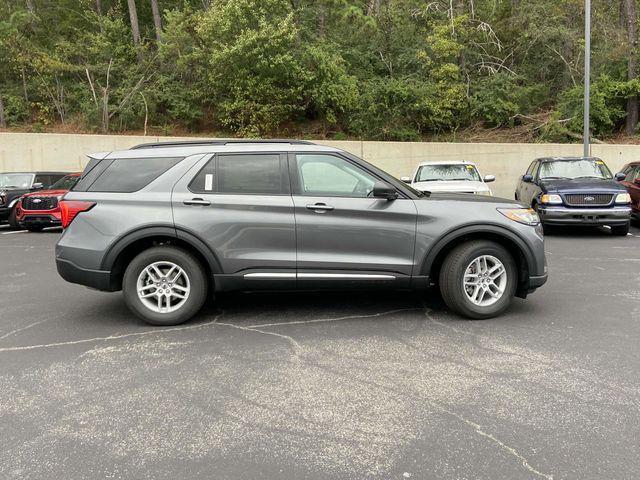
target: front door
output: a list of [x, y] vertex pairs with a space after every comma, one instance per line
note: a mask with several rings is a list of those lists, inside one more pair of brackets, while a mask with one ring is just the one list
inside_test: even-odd
[[636, 214], [640, 213], [640, 184], [635, 182], [640, 180], [640, 165], [632, 168], [627, 174], [627, 176], [623, 182], [622, 182], [625, 186], [631, 197], [632, 205], [633, 209]]
[[372, 172], [337, 154], [315, 153], [300, 153], [290, 155], [291, 175], [296, 222], [298, 284], [304, 288], [306, 281], [313, 281], [317, 284], [325, 280], [365, 281], [369, 282], [403, 280], [410, 278], [414, 261], [414, 253], [417, 213], [413, 200], [401, 197], [395, 200], [372, 197], [373, 184], [379, 180]]

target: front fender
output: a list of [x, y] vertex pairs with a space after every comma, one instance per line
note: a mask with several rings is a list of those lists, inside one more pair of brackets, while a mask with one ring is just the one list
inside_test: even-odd
[[522, 254], [526, 262], [530, 272], [536, 272], [539, 270], [537, 266], [535, 255], [531, 247], [520, 233], [498, 224], [472, 224], [459, 227], [446, 233], [436, 240], [425, 256], [422, 263], [420, 274], [429, 277], [434, 263], [440, 254], [450, 245], [457, 242], [461, 239], [467, 237], [479, 237], [483, 236], [492, 237], [499, 237], [508, 241], [517, 247]]

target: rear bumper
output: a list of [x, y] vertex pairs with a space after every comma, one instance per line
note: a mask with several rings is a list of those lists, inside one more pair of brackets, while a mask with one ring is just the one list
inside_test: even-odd
[[559, 206], [557, 207], [545, 207], [538, 210], [542, 223], [549, 225], [614, 225], [625, 224], [630, 220], [631, 208], [627, 206], [603, 208], [568, 208]]
[[106, 291], [115, 291], [111, 286], [111, 271], [91, 270], [82, 268], [67, 260], [56, 258], [56, 264], [57, 270], [62, 278], [69, 282], [83, 285], [94, 289]]

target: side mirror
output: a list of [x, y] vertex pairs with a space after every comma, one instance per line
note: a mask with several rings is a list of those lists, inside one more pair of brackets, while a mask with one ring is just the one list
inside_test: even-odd
[[43, 183], [38, 183], [40, 182], [32, 184], [34, 185], [31, 187], [36, 190], [41, 189], [45, 188], [44, 187]]
[[533, 176], [529, 174], [525, 174], [524, 176], [523, 174], [522, 180], [527, 183], [532, 183], [533, 181]]
[[395, 200], [398, 196], [396, 189], [390, 185], [386, 183], [381, 181], [377, 181], [373, 187], [373, 196], [377, 198], [384, 198], [388, 200]]
[[495, 180], [495, 176], [493, 175], [486, 175], [485, 177], [484, 175], [483, 181], [486, 183], [494, 182]]
[[406, 176], [402, 176], [404, 177], [401, 177], [401, 181], [408, 184], [411, 184], [412, 180], [411, 177]]
[[615, 180], [617, 181], [621, 181], [625, 180], [626, 176], [626, 174], [622, 172], [619, 172], [615, 174]]

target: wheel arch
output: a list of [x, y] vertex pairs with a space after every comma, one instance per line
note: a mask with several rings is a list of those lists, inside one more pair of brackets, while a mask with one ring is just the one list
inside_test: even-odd
[[494, 241], [506, 248], [515, 260], [518, 270], [518, 286], [515, 295], [523, 297], [527, 295], [529, 274], [535, 264], [535, 257], [523, 239], [516, 233], [506, 228], [496, 225], [470, 225], [455, 230], [446, 234], [436, 241], [423, 261], [420, 274], [428, 277], [431, 282], [437, 283], [440, 271], [445, 258], [454, 248], [462, 243], [472, 240], [487, 240]]
[[210, 279], [214, 274], [223, 272], [216, 254], [208, 247], [206, 243], [195, 234], [168, 226], [161, 226], [145, 227], [125, 234], [110, 246], [102, 261], [101, 270], [110, 271], [110, 284], [112, 290], [120, 290], [122, 286], [122, 280], [126, 267], [135, 256], [143, 250], [158, 245], [171, 245], [182, 248], [188, 251], [198, 259], [204, 267]]

